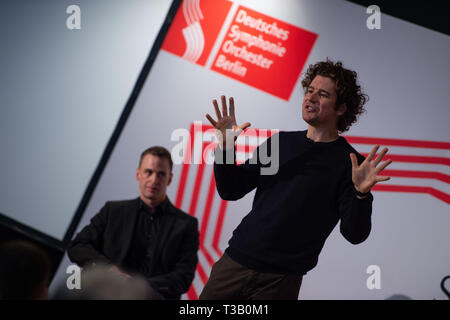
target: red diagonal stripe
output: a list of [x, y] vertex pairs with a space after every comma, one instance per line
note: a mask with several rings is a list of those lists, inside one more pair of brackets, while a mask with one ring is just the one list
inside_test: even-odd
[[195, 289], [193, 284], [192, 283], [187, 293], [188, 299], [191, 300], [198, 300], [198, 296]]
[[377, 144], [381, 145], [398, 146], [411, 147], [422, 148], [443, 149], [450, 150], [450, 142], [431, 141], [419, 140], [410, 140], [402, 139], [384, 138], [366, 137], [350, 136], [344, 136], [349, 143], [354, 144], [368, 144], [373, 145]]
[[450, 204], [450, 195], [435, 189], [431, 187], [413, 186], [390, 185], [386, 184], [377, 184], [371, 189], [374, 191], [400, 192], [413, 193], [420, 193], [429, 194], [434, 197], [447, 203]]
[[187, 143], [186, 149], [184, 155], [184, 161], [181, 174], [176, 197], [175, 204], [176, 207], [181, 209], [184, 196], [185, 188], [187, 181], [190, 165], [192, 158], [191, 151], [194, 144], [194, 126], [195, 125], [191, 124], [190, 129], [190, 138]]
[[434, 179], [442, 181], [446, 183], [450, 183], [450, 176], [442, 173], [437, 172], [425, 171], [402, 170], [392, 170], [384, 169], [380, 174], [380, 175], [385, 176], [402, 177], [411, 178]]
[[208, 192], [204, 209], [200, 231], [200, 243], [204, 245], [204, 241], [206, 234], [210, 217], [212, 205], [215, 193], [216, 190], [215, 185], [214, 173], [212, 173], [208, 190]]
[[213, 238], [212, 245], [213, 248], [219, 256], [223, 255], [222, 251], [219, 248], [219, 242], [222, 231], [223, 224], [226, 212], [228, 201], [224, 200], [221, 199], [220, 202], [221, 200], [218, 216]]
[[185, 164], [182, 165], [182, 169], [179, 183], [175, 202], [175, 206], [180, 209], [181, 209], [187, 180], [190, 164], [183, 163]]
[[203, 267], [200, 262], [197, 265], [197, 271], [200, 278], [204, 285], [207, 282], [208, 278], [208, 277], [206, 273], [203, 268]]
[[[206, 274], [206, 273], [200, 263], [198, 263], [197, 266], [196, 270], [200, 278], [204, 285], [207, 282], [208, 278], [208, 277]], [[187, 293], [189, 300], [197, 300], [198, 298], [198, 297], [197, 293], [193, 284], [192, 283]]]
[[201, 252], [203, 252], [204, 255], [210, 266], [212, 266], [213, 265], [215, 261], [214, 260], [208, 251], [204, 246], [203, 244], [200, 244], [200, 248]]
[[197, 174], [195, 180], [195, 182], [190, 204], [189, 213], [194, 216], [196, 211], [198, 200], [200, 194], [200, 190], [203, 176], [205, 167], [205, 163], [203, 161], [199, 166], [198, 164]]

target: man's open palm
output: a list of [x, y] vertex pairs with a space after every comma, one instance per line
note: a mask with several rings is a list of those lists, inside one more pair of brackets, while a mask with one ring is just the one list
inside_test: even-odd
[[222, 95], [221, 97], [222, 109], [222, 113], [220, 112], [218, 104], [216, 99], [213, 100], [213, 104], [217, 118], [217, 122], [208, 114], [206, 114], [206, 117], [216, 130], [216, 133], [218, 140], [222, 147], [226, 147], [227, 146], [226, 142], [234, 144], [234, 141], [240, 133], [251, 125], [249, 122], [247, 122], [238, 126], [236, 122], [234, 106], [234, 100], [231, 96], [229, 99], [229, 110], [228, 110], [226, 101], [226, 97]]
[[377, 182], [386, 181], [390, 179], [390, 177], [377, 175], [388, 166], [393, 161], [390, 159], [384, 162], [378, 166], [388, 150], [387, 148], [384, 148], [380, 154], [372, 161], [380, 145], [376, 145], [372, 150], [366, 159], [359, 166], [355, 154], [351, 152], [350, 156], [352, 164], [352, 180], [355, 186], [356, 190], [362, 193], [368, 193], [370, 190]]

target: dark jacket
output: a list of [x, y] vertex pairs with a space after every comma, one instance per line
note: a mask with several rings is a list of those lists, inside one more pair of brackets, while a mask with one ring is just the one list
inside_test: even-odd
[[[179, 299], [181, 294], [185, 293], [189, 288], [195, 275], [195, 270], [198, 260], [197, 252], [199, 245], [198, 223], [197, 219], [174, 207], [168, 200], [156, 240], [156, 246], [151, 260], [150, 276], [148, 280], [152, 288], [168, 299]], [[133, 236], [140, 203], [140, 198], [131, 200], [106, 202], [100, 212], [91, 219], [91, 223], [82, 229], [69, 245], [68, 252], [69, 259], [81, 266], [92, 263], [114, 264], [121, 267], [126, 259]]]

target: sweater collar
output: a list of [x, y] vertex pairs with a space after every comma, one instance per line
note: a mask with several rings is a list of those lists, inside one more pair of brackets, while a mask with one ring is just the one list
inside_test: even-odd
[[321, 147], [332, 146], [340, 144], [346, 140], [341, 136], [339, 136], [336, 140], [329, 142], [316, 142], [311, 139], [307, 137], [307, 130], [303, 130], [305, 131], [302, 131], [302, 137], [305, 142], [310, 145], [319, 146]]

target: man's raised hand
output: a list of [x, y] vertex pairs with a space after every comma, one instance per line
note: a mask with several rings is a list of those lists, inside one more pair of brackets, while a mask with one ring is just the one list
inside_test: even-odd
[[226, 97], [222, 94], [221, 99], [222, 109], [222, 113], [220, 112], [218, 104], [216, 99], [212, 100], [213, 104], [217, 118], [217, 122], [208, 114], [206, 114], [206, 117], [213, 126], [215, 128], [216, 136], [222, 149], [227, 148], [225, 149], [233, 148], [235, 141], [240, 133], [251, 125], [249, 122], [244, 123], [240, 125], [237, 125], [235, 115], [234, 104], [234, 100], [231, 96], [229, 99], [229, 110], [228, 110], [226, 101]]
[[375, 184], [382, 181], [386, 181], [390, 179], [390, 177], [377, 175], [388, 166], [392, 161], [391, 159], [384, 161], [380, 166], [379, 164], [389, 149], [384, 148], [380, 154], [373, 160], [372, 160], [376, 153], [380, 145], [376, 145], [372, 150], [366, 159], [359, 166], [355, 154], [351, 152], [350, 156], [352, 164], [352, 180], [355, 186], [356, 190], [362, 193], [368, 193]]

